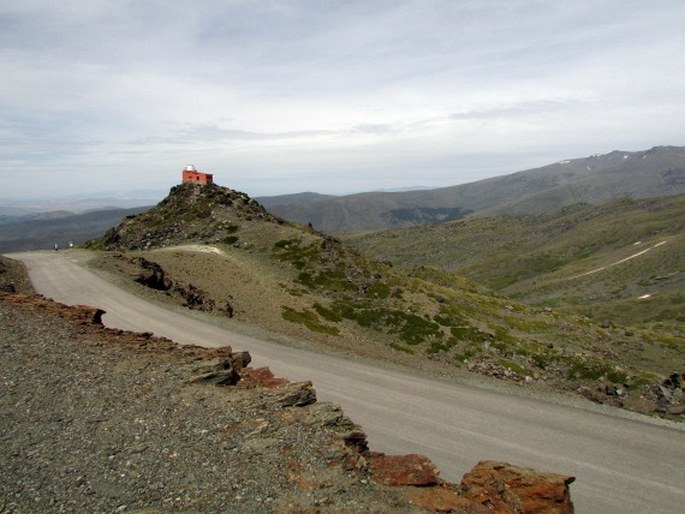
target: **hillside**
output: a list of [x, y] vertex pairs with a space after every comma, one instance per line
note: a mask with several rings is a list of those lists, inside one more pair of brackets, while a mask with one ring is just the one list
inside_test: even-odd
[[256, 197], [255, 200], [257, 201], [267, 209], [273, 210], [274, 207], [281, 205], [292, 205], [290, 204], [305, 205], [335, 198], [337, 197], [332, 195], [327, 195], [311, 192], [304, 192], [300, 193], [263, 197]]
[[511, 298], [540, 307], [551, 307], [591, 317], [599, 321], [608, 321], [670, 332], [684, 338], [685, 266], [685, 195], [662, 199], [620, 200], [596, 206], [580, 204], [564, 208], [552, 214], [485, 217], [419, 227], [357, 234], [346, 237], [345, 241], [364, 252], [406, 268], [428, 265], [465, 276]]
[[684, 355], [680, 347], [661, 348], [662, 342], [643, 332], [630, 333], [623, 327], [600, 327], [586, 318], [565, 316], [550, 309], [532, 308], [495, 294], [462, 277], [433, 268], [423, 267], [409, 271], [365, 257], [331, 237], [275, 217], [243, 193], [214, 185], [185, 184], [172, 188], [169, 196], [148, 212], [125, 219], [121, 225], [90, 244], [90, 248], [103, 250], [96, 265], [141, 294], [233, 318], [235, 323], [249, 325], [278, 334], [287, 341], [428, 370], [446, 376], [472, 371], [535, 387], [549, 387], [579, 393], [596, 400], [644, 411], [679, 412], [676, 405], [667, 405], [657, 396], [658, 384], [674, 365], [685, 368]]
[[547, 166], [467, 184], [438, 189], [396, 193], [366, 193], [333, 198], [316, 202], [282, 204], [274, 205], [270, 210], [286, 219], [311, 224], [316, 228], [328, 232], [351, 232], [372, 229], [413, 226], [428, 223], [454, 220], [472, 215], [507, 214], [540, 214], [556, 210], [563, 206], [584, 202], [595, 204], [622, 197], [643, 198], [675, 195], [685, 193], [685, 147], [663, 146], [640, 152], [615, 151], [608, 154], [561, 161]]
[[124, 217], [140, 213], [150, 207], [136, 207], [128, 209], [107, 209], [76, 214], [66, 211], [38, 213], [5, 219], [0, 225], [0, 253], [4, 253], [45, 249], [52, 248], [56, 242], [61, 248], [67, 247], [70, 241], [75, 244], [79, 244], [98, 236], [108, 229], [118, 224]]

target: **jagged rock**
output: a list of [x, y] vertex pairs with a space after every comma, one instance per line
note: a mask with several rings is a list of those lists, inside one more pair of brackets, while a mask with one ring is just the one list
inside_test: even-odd
[[436, 485], [440, 481], [438, 477], [439, 472], [430, 460], [426, 457], [420, 455], [414, 454], [399, 456], [389, 456], [382, 453], [370, 452], [365, 456], [369, 464], [370, 469], [376, 481], [383, 484], [396, 486], [401, 485], [424, 486]]
[[305, 382], [287, 384], [280, 392], [282, 393], [274, 401], [283, 407], [302, 407], [316, 402], [316, 393], [311, 382], [309, 381]]
[[210, 369], [204, 369], [202, 374], [194, 378], [189, 382], [193, 383], [211, 383], [217, 385], [236, 385], [240, 379], [240, 375], [234, 363], [233, 359], [225, 359], [218, 363], [208, 367]]
[[185, 284], [172, 280], [160, 264], [141, 257], [129, 259], [119, 254], [118, 258], [130, 265], [134, 265], [135, 271], [130, 271], [135, 282], [158, 291], [162, 291], [182, 299], [184, 307], [207, 312], [215, 311], [224, 313], [231, 319], [234, 315], [234, 308], [228, 300], [223, 301], [214, 299], [203, 290], [192, 284]]
[[285, 384], [288, 382], [286, 379], [275, 377], [272, 371], [267, 367], [262, 367], [258, 368], [247, 368], [243, 370], [242, 375], [241, 385], [246, 388], [261, 387], [274, 388]]
[[350, 432], [343, 437], [344, 444], [349, 448], [353, 449], [360, 453], [364, 453], [368, 451], [368, 443], [366, 434], [360, 430], [354, 430]]
[[229, 369], [213, 371], [202, 375], [191, 380], [191, 383], [209, 383], [217, 385], [235, 385], [240, 379], [239, 373], [233, 368], [229, 368]]
[[250, 364], [251, 360], [251, 356], [249, 352], [245, 351], [238, 352], [234, 352], [230, 355], [233, 361], [233, 365], [239, 369], [245, 368]]
[[658, 391], [659, 399], [667, 403], [673, 400], [673, 394], [671, 390], [666, 387], [665, 388], [662, 384], [658, 387]]
[[449, 487], [418, 487], [408, 491], [407, 496], [409, 503], [430, 512], [450, 512], [462, 514], [492, 514], [493, 511], [468, 499], [461, 497], [458, 492]]
[[[311, 381], [292, 383], [284, 379], [273, 378], [272, 372], [267, 368], [261, 368], [260, 373], [254, 374], [254, 370], [247, 368], [242, 373], [241, 385], [247, 388], [266, 387], [263, 397], [264, 403], [279, 406], [283, 408], [292, 407], [302, 407], [310, 405], [317, 401], [316, 394]], [[265, 383], [257, 382], [261, 378], [265, 379]]]
[[165, 273], [161, 266], [158, 264], [147, 260], [141, 257], [137, 259], [137, 264], [143, 269], [134, 280], [139, 283], [153, 289], [163, 291], [168, 291], [172, 285], [171, 281], [166, 278]]
[[570, 514], [575, 511], [570, 498], [569, 486], [576, 478], [549, 473], [540, 473], [531, 469], [518, 467], [499, 462], [484, 461], [479, 463], [463, 477], [460, 488], [463, 496], [498, 513], [553, 514]]
[[682, 389], [682, 385], [683, 379], [679, 372], [674, 372], [662, 382], [662, 386], [663, 386], [671, 390]]
[[[63, 406], [49, 414], [52, 422], [83, 416], [96, 418], [122, 441], [147, 438], [129, 449], [147, 464], [135, 467], [141, 484], [152, 484], [159, 475], [159, 455], [166, 455], [168, 466], [183, 466], [182, 485], [197, 494], [193, 477], [203, 476], [196, 455], [211, 460], [232, 467], [217, 487], [235, 492], [229, 505], [214, 506], [227, 498], [216, 499], [215, 488], [186, 507], [194, 511], [280, 511], [303, 512], [313, 505], [331, 505], [332, 512], [353, 504], [352, 511], [385, 512], [397, 507], [408, 512], [422, 511], [472, 513], [573, 513], [567, 491], [573, 478], [541, 473], [500, 463], [480, 463], [458, 486], [441, 481], [435, 466], [425, 457], [417, 455], [393, 456], [369, 452], [366, 434], [333, 404], [318, 404], [311, 382], [291, 383], [274, 377], [267, 367], [256, 370], [242, 367], [251, 362], [248, 352], [234, 353], [230, 347], [208, 349], [181, 345], [155, 335], [107, 328], [94, 321], [103, 311], [85, 306], [69, 307], [38, 296], [0, 295], [0, 308], [28, 309], [32, 317], [17, 318], [14, 312], [2, 318], [15, 323], [8, 334], [24, 329], [29, 334], [27, 319], [45, 318], [48, 327], [56, 327], [68, 349], [57, 343], [51, 329], [47, 341], [39, 337], [30, 343], [43, 351], [49, 347], [61, 361], [52, 364], [78, 380], [54, 381], [65, 396], [78, 386], [85, 392], [107, 381], [111, 396], [124, 395], [128, 406], [140, 412], [128, 423], [100, 418], [103, 411], [99, 401], [108, 395], [94, 395], [95, 403], [84, 403], [71, 412]], [[99, 452], [78, 452], [84, 438], [78, 436], [71, 450], [78, 465], [94, 470], [75, 487], [87, 484], [91, 511], [111, 509], [113, 491], [124, 500], [128, 487], [123, 480], [110, 486], [97, 479], [117, 462], [111, 460], [113, 449], [105, 439]], [[234, 383], [236, 372], [244, 376], [234, 387], [214, 388], [209, 392], [193, 385], [183, 392], [184, 408], [179, 410], [174, 399], [166, 409], [141, 401], [164, 401], [179, 392], [179, 382]], [[260, 499], [249, 498], [248, 491], [240, 485], [246, 476], [257, 487], [287, 496], [287, 502], [268, 506]], [[51, 469], [47, 479], [54, 494], [75, 483], [57, 468]], [[34, 379], [43, 380], [44, 366], [22, 348], [14, 355], [32, 366]], [[145, 489], [141, 507], [158, 505], [157, 491], [168, 483], [166, 479]], [[216, 427], [226, 445], [212, 446], [204, 437], [207, 427]], [[72, 355], [80, 348], [91, 363], [107, 363], [91, 373], [80, 359], [75, 363]], [[147, 426], [162, 428], [174, 443], [161, 442]], [[46, 443], [40, 446], [60, 459], [64, 447]], [[357, 503], [334, 503], [335, 490]], [[8, 359], [23, 380], [27, 367]], [[164, 386], [166, 393], [150, 398], [150, 391]], [[44, 435], [46, 442], [52, 442], [55, 434], [51, 427]], [[35, 418], [25, 418], [26, 426], [35, 427]], [[70, 430], [80, 430], [81, 423], [68, 423]], [[71, 328], [55, 321], [58, 316], [68, 321]], [[131, 387], [133, 377], [146, 387]], [[188, 451], [164, 453], [176, 446]], [[8, 352], [16, 347], [8, 342], [2, 346]], [[24, 459], [15, 459], [23, 472]], [[50, 409], [51, 394], [43, 408]], [[215, 393], [225, 394], [225, 404]], [[78, 394], [73, 400], [81, 400], [86, 394]], [[144, 451], [159, 444], [157, 451]], [[214, 417], [208, 424], [204, 416]], [[257, 384], [258, 379], [270, 385]]]

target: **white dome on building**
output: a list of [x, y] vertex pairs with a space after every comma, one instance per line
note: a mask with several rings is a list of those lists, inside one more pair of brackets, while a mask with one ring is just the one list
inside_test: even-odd
[[184, 171], [196, 171], [194, 165], [190, 164], [185, 167]]

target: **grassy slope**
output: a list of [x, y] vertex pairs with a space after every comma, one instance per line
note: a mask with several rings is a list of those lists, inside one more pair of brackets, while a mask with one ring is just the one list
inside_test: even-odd
[[430, 265], [463, 275], [508, 296], [532, 305], [559, 308], [597, 318], [664, 329], [682, 336], [685, 277], [685, 195], [661, 200], [622, 200], [598, 206], [578, 205], [566, 208], [552, 215], [479, 218], [410, 229], [365, 233], [347, 237], [347, 242], [370, 254], [406, 267]]
[[[244, 195], [224, 188], [204, 188], [193, 185], [178, 188], [154, 210], [130, 219], [92, 246], [111, 250], [102, 254], [101, 266], [131, 274], [135, 256], [142, 256], [161, 265], [172, 280], [192, 284], [218, 300], [229, 300], [235, 310], [235, 319], [317, 342], [338, 350], [373, 357], [443, 363], [447, 367], [498, 370], [507, 375], [540, 377], [570, 389], [599, 380], [621, 384], [629, 380], [635, 388], [655, 377], [651, 374], [670, 371], [660, 360], [650, 357], [652, 345], [641, 332], [628, 336], [621, 328], [601, 328], [587, 319], [531, 307], [491, 293], [467, 279], [434, 268], [422, 267], [409, 272], [361, 255], [335, 239], [273, 217]], [[681, 358], [676, 348], [667, 351], [670, 360]], [[617, 364], [618, 349], [625, 358]]]

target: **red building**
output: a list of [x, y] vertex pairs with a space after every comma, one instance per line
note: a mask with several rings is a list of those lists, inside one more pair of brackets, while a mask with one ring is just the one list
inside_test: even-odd
[[193, 165], [189, 165], [184, 168], [182, 175], [182, 183], [193, 182], [203, 184], [213, 184], [213, 174], [210, 174], [197, 171]]

